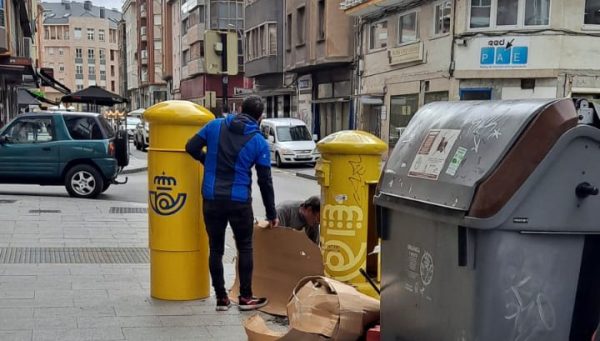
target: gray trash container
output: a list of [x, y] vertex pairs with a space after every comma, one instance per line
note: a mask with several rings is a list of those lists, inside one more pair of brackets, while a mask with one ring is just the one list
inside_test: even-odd
[[493, 341], [518, 340], [589, 340], [598, 323], [600, 300], [600, 242], [596, 234], [600, 232], [600, 200], [596, 186], [600, 186], [600, 130], [593, 125], [599, 121], [596, 114], [585, 125], [572, 99], [556, 100], [446, 102], [432, 103], [419, 110], [400, 138], [385, 167], [374, 199], [378, 209], [378, 226], [382, 240], [382, 272], [381, 319], [383, 340], [464, 340]]

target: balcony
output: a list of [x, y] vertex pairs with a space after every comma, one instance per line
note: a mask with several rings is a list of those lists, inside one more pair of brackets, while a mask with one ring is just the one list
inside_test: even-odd
[[148, 63], [148, 51], [146, 50], [141, 50], [140, 56], [140, 60], [142, 65], [147, 65]]
[[181, 13], [186, 14], [192, 10], [193, 9], [200, 5], [205, 5], [205, 0], [188, 0], [188, 1], [181, 5]]
[[83, 64], [83, 58], [77, 58], [76, 56], [75, 61], [75, 63], [78, 64]]
[[94, 74], [89, 74], [88, 77], [89, 80], [94, 80], [95, 82], [96, 78], [96, 75]]
[[147, 41], [147, 27], [141, 27], [140, 30], [140, 35], [141, 41]]
[[192, 76], [205, 73], [204, 63], [204, 59], [203, 58], [199, 58], [188, 62], [187, 67], [187, 74], [188, 76]]
[[205, 33], [204, 35], [204, 33], [206, 29], [204, 23], [200, 23], [202, 24], [197, 24], [189, 28], [186, 35], [186, 43], [190, 45], [194, 44], [196, 42], [204, 40]]
[[95, 63], [95, 59], [93, 58], [88, 58], [88, 65], [94, 65]]
[[358, 17], [366, 15], [371, 14], [382, 11], [385, 7], [394, 5], [395, 6], [408, 5], [415, 2], [414, 0], [340, 0], [340, 9], [344, 11], [346, 15]]
[[76, 79], [82, 79], [84, 78], [83, 74], [77, 73], [75, 76]]

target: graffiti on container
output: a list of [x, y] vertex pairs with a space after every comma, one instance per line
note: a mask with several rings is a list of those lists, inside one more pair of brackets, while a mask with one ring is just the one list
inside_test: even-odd
[[494, 138], [495, 138], [497, 141], [502, 134], [498, 128], [499, 124], [495, 121], [490, 121], [478, 120], [470, 124], [472, 125], [470, 130], [473, 136], [473, 145], [472, 149], [475, 153], [479, 153], [479, 148], [482, 141], [484, 142]]
[[527, 276], [516, 283], [512, 284], [506, 291], [508, 299], [505, 304], [506, 312], [505, 319], [513, 322], [512, 340], [517, 341], [525, 341], [541, 336], [542, 333], [553, 331], [556, 325], [556, 316], [554, 308], [551, 302], [541, 290], [535, 287], [532, 282], [531, 276]]
[[351, 168], [352, 172], [348, 180], [352, 184], [353, 190], [353, 196], [357, 204], [361, 205], [361, 201], [362, 186], [364, 185], [364, 181], [363, 177], [366, 172], [365, 166], [363, 165], [363, 161], [361, 156], [359, 154], [357, 161], [350, 160], [348, 161]]

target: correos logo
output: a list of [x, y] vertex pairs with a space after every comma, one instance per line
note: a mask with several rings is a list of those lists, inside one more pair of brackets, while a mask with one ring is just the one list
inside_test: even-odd
[[160, 215], [165, 216], [173, 215], [179, 211], [184, 207], [187, 197], [187, 193], [176, 193], [177, 182], [176, 178], [168, 176], [163, 172], [161, 176], [155, 176], [153, 182], [155, 190], [149, 190], [149, 202], [154, 212]]

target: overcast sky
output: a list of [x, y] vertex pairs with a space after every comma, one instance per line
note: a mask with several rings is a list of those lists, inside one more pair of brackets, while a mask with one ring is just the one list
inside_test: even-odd
[[[107, 8], [115, 8], [119, 10], [120, 11], [122, 7], [123, 1], [124, 0], [92, 0], [92, 3], [97, 6], [103, 6]], [[42, 0], [42, 2], [61, 2], [61, 0]], [[83, 0], [73, 0], [71, 1], [79, 2], [83, 2]]]

